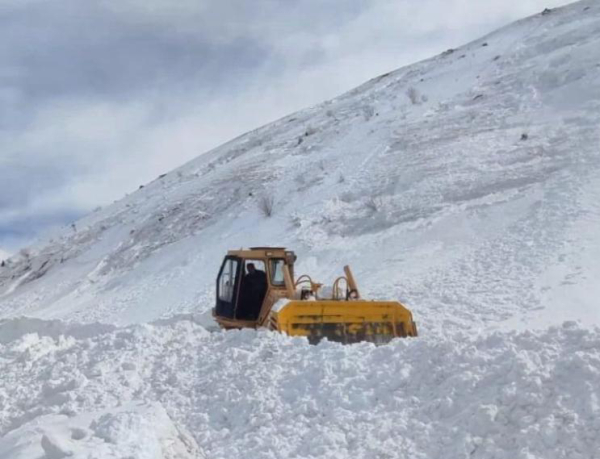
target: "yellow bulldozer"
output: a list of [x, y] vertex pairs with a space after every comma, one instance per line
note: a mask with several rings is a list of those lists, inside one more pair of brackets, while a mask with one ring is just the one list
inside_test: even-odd
[[417, 329], [411, 312], [398, 301], [370, 301], [362, 299], [350, 267], [344, 266], [345, 275], [336, 279], [330, 287], [325, 287], [304, 274], [294, 279], [294, 264], [297, 258], [293, 251], [277, 247], [254, 247], [247, 250], [229, 250], [219, 270], [216, 288], [216, 305], [213, 311], [214, 320], [224, 329], [256, 328], [263, 327], [293, 336], [306, 336], [311, 344], [316, 344], [325, 337], [329, 340], [348, 344], [363, 341], [379, 344], [386, 343], [396, 337], [417, 337]]

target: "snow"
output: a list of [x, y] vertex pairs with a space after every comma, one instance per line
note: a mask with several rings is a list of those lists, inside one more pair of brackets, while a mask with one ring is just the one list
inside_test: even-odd
[[[279, 245], [295, 250], [299, 257], [298, 273], [308, 272], [317, 280], [329, 285], [350, 263], [365, 297], [401, 299], [414, 311], [423, 333], [438, 333], [447, 327], [514, 328], [514, 322], [527, 328], [575, 319], [600, 324], [597, 301], [577, 269], [585, 264], [585, 278], [594, 279], [600, 271], [591, 253], [599, 249], [595, 230], [600, 227], [596, 188], [600, 167], [597, 146], [600, 135], [600, 16], [598, 4], [589, 0], [518, 22], [463, 47], [385, 75], [331, 101], [294, 114], [238, 138], [161, 177], [136, 192], [40, 242], [0, 270], [0, 317], [21, 316], [110, 323], [123, 325], [209, 310], [213, 303], [215, 274], [227, 249], [259, 245]], [[540, 313], [553, 305], [561, 294], [578, 300], [569, 317]], [[259, 209], [264, 196], [274, 196], [273, 216], [266, 218]]]
[[[40, 457], [42, 448], [48, 457], [116, 457], [155, 458], [169, 457], [340, 458], [406, 457], [434, 459], [471, 457], [488, 459], [597, 457], [600, 413], [600, 328], [584, 328], [571, 322], [539, 332], [464, 333], [420, 339], [400, 339], [380, 348], [368, 343], [348, 346], [325, 342], [313, 347], [303, 338], [290, 338], [273, 333], [249, 331], [209, 333], [193, 321], [178, 320], [167, 323], [136, 325], [104, 332], [55, 337], [34, 321], [30, 332], [2, 344], [0, 395], [0, 452], [13, 451], [11, 457]], [[0, 337], [14, 325], [9, 319], [0, 326]], [[190, 453], [169, 456], [168, 447]]]
[[[229, 142], [12, 257], [0, 273], [0, 457], [205, 458], [405, 458], [546, 459], [597, 458], [600, 447], [600, 310], [598, 306], [600, 261], [600, 3], [588, 0], [519, 21], [468, 45], [377, 78], [329, 102], [291, 115]], [[216, 273], [227, 249], [262, 245], [286, 246], [298, 254], [297, 274], [306, 273], [328, 286], [350, 263], [363, 297], [400, 300], [412, 310], [422, 336], [378, 347], [365, 343], [348, 346], [325, 342], [317, 345], [263, 331], [216, 332], [210, 318]], [[261, 199], [275, 197], [272, 217], [260, 212]]]
[[192, 437], [174, 425], [163, 407], [158, 403], [145, 404], [133, 403], [96, 413], [92, 412], [81, 415], [49, 414], [37, 417], [33, 420], [10, 432], [0, 440], [0, 457], [15, 459], [30, 459], [36, 457], [47, 459], [62, 459], [66, 458], [87, 459], [134, 458], [145, 459], [194, 459], [202, 457]]

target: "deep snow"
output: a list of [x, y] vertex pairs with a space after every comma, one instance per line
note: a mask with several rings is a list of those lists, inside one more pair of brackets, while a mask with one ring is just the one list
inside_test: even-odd
[[[522, 20], [463, 47], [375, 79], [325, 104], [294, 114], [234, 140], [161, 177], [122, 200], [87, 217], [12, 258], [0, 273], [0, 403], [0, 458], [232, 458], [447, 458], [508, 459], [598, 458], [600, 405], [600, 310], [598, 306], [600, 261], [600, 3], [588, 0]], [[262, 332], [207, 332], [216, 272], [226, 249], [255, 245], [281, 245], [297, 250], [298, 270], [330, 283], [346, 262], [352, 265], [364, 295], [400, 299], [414, 312], [422, 337], [395, 341], [387, 346], [318, 344]], [[259, 211], [263, 197], [275, 196], [274, 213], [269, 219]]]
[[[600, 329], [584, 329], [571, 322], [543, 332], [472, 334], [467, 332], [425, 339], [397, 340], [380, 348], [368, 343], [348, 346], [325, 342], [312, 347], [303, 339], [251, 331], [211, 333], [191, 321], [182, 319], [158, 324], [139, 325], [93, 334], [90, 329], [76, 337], [71, 334], [77, 327], [57, 337], [55, 324], [32, 323], [35, 333], [27, 333], [29, 319], [19, 319], [20, 335], [14, 335], [12, 320], [0, 325], [0, 339], [10, 333], [10, 340], [1, 339], [0, 432], [0, 457], [40, 457], [50, 438], [64, 456], [46, 454], [47, 459], [61, 458], [72, 452], [78, 458], [122, 458], [189, 457], [226, 458], [399, 458], [432, 459], [459, 458], [512, 459], [597, 458], [600, 430]], [[18, 441], [27, 442], [27, 455], [1, 456]], [[168, 448], [179, 448], [181, 456], [167, 454]]]

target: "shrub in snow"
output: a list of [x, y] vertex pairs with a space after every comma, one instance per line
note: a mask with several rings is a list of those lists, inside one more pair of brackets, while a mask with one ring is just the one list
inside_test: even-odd
[[413, 105], [417, 105], [419, 104], [421, 100], [420, 95], [417, 89], [413, 87], [409, 87], [406, 92], [406, 94], [409, 99]]
[[367, 105], [362, 107], [363, 116], [365, 120], [365, 121], [369, 121], [375, 114], [375, 110], [373, 106], [369, 105]]
[[365, 204], [367, 208], [373, 212], [377, 212], [382, 208], [383, 204], [381, 197], [370, 197]]
[[299, 228], [302, 226], [302, 220], [300, 216], [298, 214], [294, 213], [295, 214], [290, 215], [290, 223], [292, 227]]
[[259, 201], [259, 208], [262, 214], [266, 217], [271, 217], [273, 213], [274, 203], [274, 198], [271, 196], [263, 196]]
[[309, 125], [306, 129], [304, 136], [307, 137], [312, 135], [316, 133], [317, 131], [315, 128]]

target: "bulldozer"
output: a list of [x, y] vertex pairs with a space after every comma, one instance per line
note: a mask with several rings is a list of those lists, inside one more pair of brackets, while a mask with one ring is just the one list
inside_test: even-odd
[[292, 336], [305, 336], [312, 345], [326, 339], [347, 344], [365, 341], [383, 345], [396, 337], [417, 337], [417, 328], [410, 311], [398, 301], [370, 301], [362, 298], [349, 265], [344, 267], [344, 275], [336, 278], [331, 287], [325, 287], [305, 274], [294, 278], [294, 267], [297, 257], [294, 252], [280, 247], [253, 247], [249, 249], [229, 250], [223, 261], [216, 280], [216, 304], [212, 311], [215, 320], [223, 329], [265, 328]]

